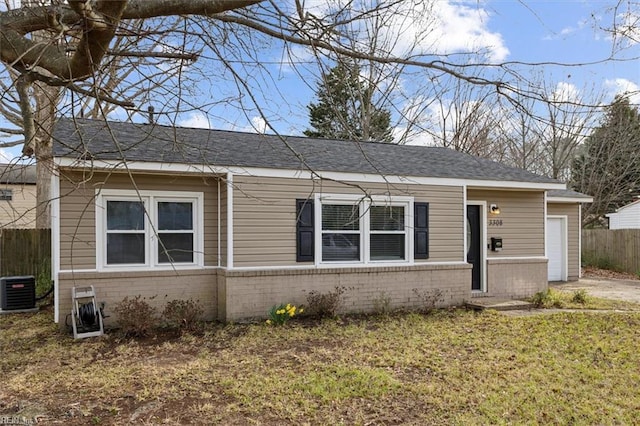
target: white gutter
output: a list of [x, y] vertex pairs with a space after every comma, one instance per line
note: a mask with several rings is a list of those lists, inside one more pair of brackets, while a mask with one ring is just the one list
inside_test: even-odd
[[468, 186], [475, 189], [490, 188], [503, 188], [529, 190], [543, 190], [566, 189], [566, 185], [562, 183], [547, 183], [520, 181], [486, 180], [472, 179], [387, 175], [350, 172], [315, 171], [314, 172], [299, 170], [250, 167], [234, 167], [153, 162], [127, 161], [126, 168], [122, 161], [116, 160], [111, 161], [93, 160], [89, 161], [66, 158], [54, 158], [55, 163], [60, 167], [79, 168], [88, 168], [94, 170], [104, 169], [109, 171], [120, 170], [127, 170], [137, 172], [157, 173], [161, 172], [165, 173], [230, 174], [239, 176], [310, 179], [322, 178], [341, 181], [376, 183], [429, 185], [454, 186]]

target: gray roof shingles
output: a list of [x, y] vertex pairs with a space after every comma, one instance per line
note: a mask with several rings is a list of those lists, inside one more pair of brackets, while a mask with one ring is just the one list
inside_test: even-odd
[[0, 184], [14, 184], [18, 185], [27, 184], [31, 185], [36, 184], [37, 174], [35, 165], [11, 164], [0, 164]]
[[342, 172], [421, 177], [450, 178], [537, 183], [561, 183], [556, 180], [511, 167], [489, 160], [454, 151], [447, 148], [306, 138], [302, 137], [268, 135], [227, 131], [164, 126], [155, 124], [138, 124], [82, 119], [61, 118], [57, 121], [54, 132], [54, 156], [78, 159], [118, 160], [175, 163], [229, 167], [253, 167], [296, 170], [312, 170], [318, 172]]
[[550, 198], [573, 198], [578, 200], [581, 199], [591, 199], [592, 197], [588, 195], [569, 189], [562, 190], [552, 190], [548, 191], [547, 196]]

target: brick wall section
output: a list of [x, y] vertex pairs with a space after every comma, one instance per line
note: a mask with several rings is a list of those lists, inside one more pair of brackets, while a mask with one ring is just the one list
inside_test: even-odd
[[71, 297], [73, 286], [79, 287], [93, 285], [97, 294], [97, 302], [106, 302], [105, 314], [111, 316], [105, 320], [105, 326], [114, 325], [117, 321], [117, 317], [112, 309], [115, 304], [119, 302], [127, 296], [132, 297], [139, 295], [144, 297], [161, 313], [167, 302], [176, 299], [191, 299], [198, 300], [204, 310], [205, 319], [212, 320], [217, 318], [217, 280], [218, 270], [214, 269], [201, 270], [126, 272], [92, 272], [60, 273], [57, 284], [59, 288], [60, 302], [60, 325], [64, 328], [66, 315], [71, 313], [72, 304]]
[[[60, 300], [60, 325], [64, 328], [66, 315], [71, 312], [71, 288], [94, 284], [98, 302], [107, 302], [106, 313], [111, 316], [104, 322], [107, 326], [116, 324], [117, 317], [111, 308], [126, 296], [142, 295], [161, 312], [167, 302], [176, 299], [198, 299], [205, 311], [205, 320], [236, 321], [251, 318], [264, 318], [272, 306], [280, 303], [307, 304], [306, 295], [313, 290], [323, 293], [333, 291], [337, 285], [346, 288], [342, 313], [374, 311], [376, 302], [388, 297], [391, 308], [420, 308], [424, 303], [414, 289], [421, 295], [431, 295], [438, 290], [442, 292], [442, 300], [437, 307], [458, 306], [470, 299], [471, 265], [461, 263], [449, 265], [416, 265], [412, 266], [310, 269], [288, 269], [253, 271], [228, 271], [219, 269], [172, 271], [116, 272], [94, 272], [60, 273], [58, 281]], [[488, 263], [488, 296], [512, 298], [529, 296], [547, 288], [547, 261], [543, 259], [490, 259]]]
[[439, 307], [459, 305], [470, 298], [471, 266], [467, 264], [453, 265], [421, 265], [396, 267], [286, 270], [252, 271], [220, 271], [219, 290], [219, 306], [218, 311], [220, 320], [233, 321], [249, 318], [265, 318], [271, 306], [282, 303], [306, 305], [306, 295], [313, 290], [323, 293], [333, 291], [337, 285], [348, 288], [344, 296], [343, 312], [366, 312], [374, 310], [376, 300], [381, 300], [381, 296], [390, 299], [391, 308], [419, 308], [422, 302], [413, 289], [423, 294], [429, 294], [436, 290], [441, 290], [443, 299]]
[[487, 272], [488, 284], [488, 291], [485, 296], [504, 298], [519, 298], [531, 296], [536, 293], [547, 289], [548, 285], [548, 280], [547, 259], [488, 259], [488, 268]]

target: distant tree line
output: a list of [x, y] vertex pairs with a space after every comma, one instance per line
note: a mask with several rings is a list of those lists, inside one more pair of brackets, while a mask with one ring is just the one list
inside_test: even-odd
[[[567, 182], [569, 187], [594, 197], [594, 202], [583, 209], [585, 226], [601, 226], [605, 215], [634, 200], [640, 193], [640, 115], [637, 108], [632, 106], [628, 97], [619, 96], [603, 110], [599, 124], [593, 124], [599, 108], [572, 94], [562, 92], [562, 86], [550, 89], [541, 110], [534, 99], [523, 96], [502, 104], [476, 88], [469, 90], [462, 86], [447, 89], [447, 95], [436, 99], [431, 106], [430, 125], [422, 125], [423, 132], [429, 135], [428, 143], [484, 157]], [[366, 75], [358, 61], [352, 59], [340, 61], [321, 76], [316, 91], [317, 102], [311, 102], [308, 106], [310, 128], [303, 132], [309, 137], [369, 141], [405, 143], [407, 140], [394, 140], [390, 109], [385, 107], [384, 96]]]

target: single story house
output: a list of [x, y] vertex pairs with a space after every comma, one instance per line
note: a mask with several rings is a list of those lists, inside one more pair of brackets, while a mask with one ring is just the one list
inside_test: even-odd
[[441, 306], [458, 305], [471, 298], [490, 296], [509, 298], [529, 296], [547, 288], [551, 240], [548, 221], [560, 217], [564, 231], [561, 280], [579, 277], [580, 204], [585, 198], [566, 189], [564, 184], [552, 179], [445, 148], [331, 140], [137, 124], [61, 118], [55, 125], [52, 221], [53, 275], [55, 282], [55, 319], [61, 322], [71, 310], [71, 287], [94, 284], [99, 300], [112, 305], [127, 296], [141, 295], [161, 307], [168, 300], [194, 298], [203, 305], [207, 318], [231, 321], [252, 317], [265, 317], [272, 306], [281, 303], [304, 304], [309, 291], [324, 293], [344, 286], [344, 311], [370, 311], [383, 296], [394, 307], [417, 307], [423, 295], [441, 293]]
[[605, 215], [608, 219], [609, 223], [609, 229], [615, 230], [618, 229], [640, 229], [640, 199], [617, 209], [614, 213], [610, 213]]
[[36, 165], [12, 164], [0, 164], [0, 229], [7, 228], [34, 228], [36, 221], [36, 199], [37, 195], [36, 186]]

